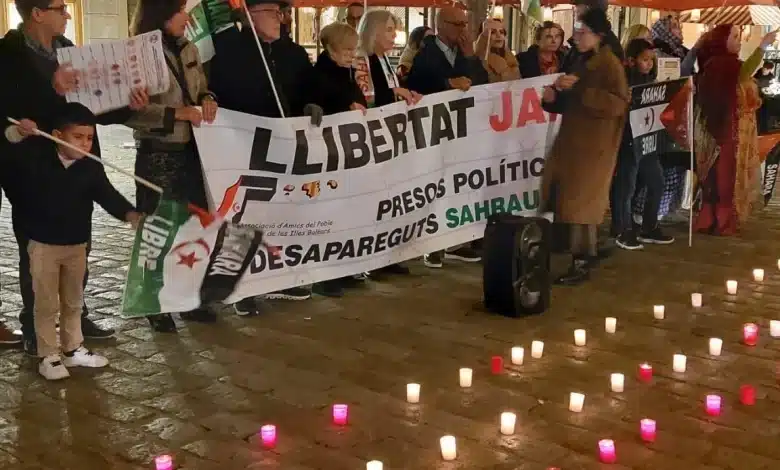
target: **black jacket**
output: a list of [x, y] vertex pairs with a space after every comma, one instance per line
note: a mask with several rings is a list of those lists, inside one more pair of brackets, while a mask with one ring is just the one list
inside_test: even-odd
[[[518, 62], [521, 78], [534, 78], [542, 75], [542, 73], [539, 61], [539, 45], [531, 45], [526, 51], [519, 53], [516, 57]], [[565, 55], [563, 51], [555, 52], [558, 57], [559, 69], [563, 64]]]
[[489, 80], [487, 71], [483, 68], [482, 61], [477, 57], [465, 57], [459, 49], [453, 67], [450, 63], [436, 42], [436, 36], [427, 36], [421, 43], [420, 49], [415, 58], [408, 77], [408, 88], [424, 95], [445, 91], [451, 89], [448, 80], [453, 78], [462, 77], [470, 78], [472, 86], [486, 84]]
[[[232, 110], [264, 117], [280, 117], [278, 106], [272, 90], [254, 37], [250, 28], [237, 29], [233, 28], [214, 36], [215, 54], [209, 65], [209, 90], [218, 97], [220, 107]], [[286, 117], [301, 116], [309, 94], [307, 90], [311, 79], [312, 65], [305, 50], [285, 37], [272, 43], [261, 43]]]
[[359, 103], [366, 107], [366, 101], [364, 95], [355, 81], [353, 69], [339, 66], [330, 57], [327, 51], [323, 51], [319, 56], [314, 68], [312, 80], [312, 97], [311, 102], [322, 107], [324, 114], [328, 115], [348, 111], [353, 103]]
[[[582, 59], [582, 54], [577, 48], [572, 37], [568, 41], [570, 45], [569, 51], [566, 55], [560, 69], [561, 73], [572, 73]], [[617, 58], [622, 62], [625, 60], [625, 55], [619, 40], [615, 34], [610, 30], [604, 39], [604, 45], [608, 45]]]
[[[396, 101], [395, 94], [392, 89], [388, 84], [387, 77], [384, 76], [384, 71], [378, 55], [374, 54], [368, 57], [372, 83], [374, 90], [374, 106], [378, 107], [390, 104]], [[388, 63], [388, 68], [392, 71]]]
[[107, 178], [102, 164], [86, 158], [76, 161], [66, 169], [58, 155], [55, 144], [40, 137], [31, 137], [25, 140], [41, 140], [44, 153], [33, 155], [16, 154], [10, 157], [6, 166], [9, 176], [19, 181], [18, 199], [14, 203], [15, 223], [29, 239], [52, 245], [74, 245], [88, 242], [90, 238], [93, 201], [97, 203], [117, 219], [125, 220], [127, 213], [134, 210], [133, 206], [114, 188]]

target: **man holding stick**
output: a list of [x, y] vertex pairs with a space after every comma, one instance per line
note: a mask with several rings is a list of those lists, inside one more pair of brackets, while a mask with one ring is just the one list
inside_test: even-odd
[[[64, 0], [16, 0], [15, 4], [22, 21], [19, 29], [9, 31], [0, 41], [0, 67], [3, 71], [0, 78], [0, 116], [16, 118], [22, 122], [19, 128], [23, 136], [33, 135], [38, 128], [50, 132], [58, 111], [65, 102], [65, 95], [76, 88], [78, 83], [78, 72], [66, 65], [58, 65], [56, 49], [74, 45], [63, 36], [70, 16]], [[37, 355], [33, 313], [34, 297], [30, 272], [30, 262], [27, 250], [29, 239], [19, 223], [23, 216], [18, 205], [20, 189], [10, 173], [2, 169], [6, 164], [5, 159], [15, 152], [38, 156], [41, 152], [41, 146], [48, 144], [40, 139], [27, 139], [22, 144], [10, 146], [5, 135], [9, 123], [4, 123], [0, 128], [0, 183], [12, 205], [12, 217], [15, 235], [19, 246], [19, 280], [23, 301], [23, 307], [19, 315], [27, 354]], [[84, 338], [103, 339], [113, 336], [114, 330], [101, 328], [88, 318], [88, 308], [83, 304], [81, 327]], [[104, 114], [97, 119], [103, 125], [121, 123], [127, 118], [128, 108]], [[141, 109], [148, 103], [148, 96], [145, 90], [135, 90], [131, 97], [131, 109]], [[96, 138], [93, 144], [92, 153], [99, 154], [99, 144]], [[86, 286], [88, 270], [83, 278]]]

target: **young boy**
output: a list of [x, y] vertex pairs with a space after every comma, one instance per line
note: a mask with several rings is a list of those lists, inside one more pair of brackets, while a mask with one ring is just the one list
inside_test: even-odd
[[[22, 227], [30, 240], [28, 248], [35, 301], [34, 306], [34, 321], [40, 362], [38, 368], [40, 374], [50, 381], [69, 377], [68, 367], [105, 367], [108, 363], [106, 358], [93, 353], [83, 346], [81, 319], [83, 292], [82, 284], [87, 263], [86, 246], [90, 236], [93, 201], [99, 204], [114, 217], [135, 225], [141, 217], [133, 207], [110, 183], [101, 164], [85, 157], [83, 153], [38, 137], [30, 137], [30, 152], [18, 152], [11, 164], [15, 176], [24, 181], [24, 194], [20, 195]], [[85, 152], [90, 152], [95, 134], [96, 118], [85, 106], [75, 103], [67, 103], [57, 110], [52, 135]], [[25, 138], [19, 128], [12, 126], [5, 131], [9, 141], [18, 143]], [[56, 329], [58, 311], [60, 330], [60, 346], [58, 347]]]
[[[658, 244], [670, 244], [675, 240], [661, 233], [658, 223], [658, 212], [664, 185], [663, 169], [657, 154], [651, 154], [640, 158], [636, 156], [633, 146], [633, 137], [629, 121], [627, 120], [619, 153], [612, 189], [612, 231], [617, 234], [616, 245], [627, 250], [636, 250], [644, 248], [642, 242]], [[653, 82], [652, 71], [655, 60], [654, 46], [645, 39], [638, 38], [629, 42], [626, 48], [626, 74], [629, 87]], [[631, 202], [637, 186], [637, 179], [646, 187], [646, 198], [641, 229], [638, 234], [633, 224]]]

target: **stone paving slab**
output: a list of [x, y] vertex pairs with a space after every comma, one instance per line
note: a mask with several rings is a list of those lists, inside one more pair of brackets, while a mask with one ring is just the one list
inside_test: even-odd
[[[266, 303], [260, 317], [240, 318], [225, 310], [215, 326], [182, 324], [179, 335], [152, 335], [144, 321], [120, 320], [118, 311], [131, 232], [97, 210], [88, 302], [100, 324], [119, 328], [116, 340], [90, 344], [112, 360], [106, 370], [76, 370], [70, 380], [50, 384], [37, 376], [34, 362], [17, 350], [0, 351], [0, 469], [151, 469], [154, 455], [171, 453], [181, 469], [242, 469], [319, 470], [364, 469], [366, 460], [381, 459], [387, 469], [497, 470], [568, 469], [694, 469], [775, 470], [780, 468], [780, 390], [778, 386], [780, 339], [769, 338], [768, 321], [780, 318], [780, 273], [777, 267], [780, 215], [774, 206], [756, 217], [739, 239], [697, 237], [692, 249], [683, 240], [670, 247], [650, 247], [643, 252], [620, 252], [603, 264], [586, 287], [554, 289], [552, 310], [532, 318], [510, 319], [488, 315], [480, 309], [481, 268], [454, 262], [435, 272], [413, 263], [413, 276], [383, 280], [349, 292], [345, 299]], [[21, 301], [15, 283], [16, 247], [10, 227], [10, 211], [5, 203], [0, 216], [0, 270], [4, 282], [0, 312], [13, 327]], [[100, 129], [107, 157], [129, 170], [134, 155], [121, 145], [131, 139], [125, 128]], [[523, 366], [507, 365], [504, 375], [490, 375], [490, 356], [502, 355], [508, 364], [510, 347], [527, 347]], [[619, 463], [605, 466], [597, 461], [597, 441], [604, 438], [615, 439]], [[459, 457], [454, 463], [441, 461], [437, 442], [445, 433], [457, 436]], [[256, 435], [261, 425], [275, 423], [280, 438], [275, 450], [263, 450]], [[741, 325], [749, 320], [761, 325], [761, 339], [755, 348], [741, 345]], [[638, 430], [642, 417], [658, 422], [658, 440], [650, 445], [640, 442]], [[505, 410], [517, 413], [517, 434], [503, 437], [498, 432], [499, 414]], [[330, 408], [333, 403], [348, 403], [350, 424], [341, 428], [330, 424]], [[723, 396], [723, 414], [711, 418], [704, 413], [704, 396], [710, 392]], [[739, 404], [739, 386], [754, 384], [758, 400], [752, 408]], [[566, 409], [570, 391], [586, 394], [584, 412], [575, 415]], [[422, 383], [421, 404], [410, 405], [405, 402], [405, 383]], [[474, 368], [474, 387], [465, 390], [458, 387], [458, 368]], [[609, 376], [613, 371], [626, 374], [625, 393], [610, 393]], [[646, 361], [655, 367], [651, 384], [636, 380], [637, 365]], [[672, 354], [688, 355], [687, 373], [671, 372]], [[723, 337], [723, 356], [709, 357], [708, 337]], [[545, 341], [544, 357], [537, 360], [528, 355], [532, 339]], [[575, 328], [588, 330], [587, 346], [573, 346]], [[704, 293], [704, 308], [690, 308], [690, 292]], [[604, 317], [618, 318], [617, 334], [604, 333]], [[752, 282], [751, 269], [762, 266], [768, 273], [763, 283]], [[725, 294], [725, 279], [740, 281], [737, 297]], [[132, 183], [118, 176], [110, 177], [131, 198]], [[653, 320], [652, 305], [666, 305], [666, 320]]]

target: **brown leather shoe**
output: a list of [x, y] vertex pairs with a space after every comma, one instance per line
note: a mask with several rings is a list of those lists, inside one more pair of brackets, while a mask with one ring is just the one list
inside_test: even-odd
[[10, 330], [6, 327], [0, 323], [0, 344], [21, 344], [22, 340], [22, 336], [15, 334]]

